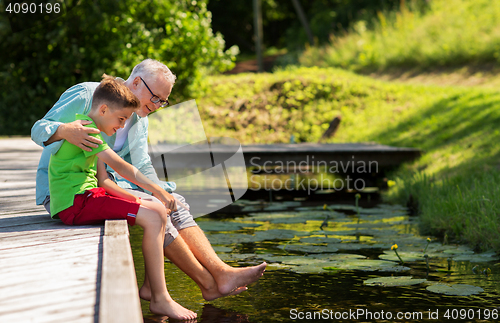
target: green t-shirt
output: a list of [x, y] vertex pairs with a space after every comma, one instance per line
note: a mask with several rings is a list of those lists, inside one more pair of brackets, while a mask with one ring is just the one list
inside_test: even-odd
[[[59, 212], [64, 210], [73, 205], [75, 195], [83, 193], [86, 190], [98, 187], [97, 174], [97, 158], [96, 154], [110, 148], [103, 139], [100, 133], [98, 134], [91, 134], [104, 142], [97, 148], [93, 148], [91, 152], [86, 151], [66, 141], [65, 140], [58, 152], [50, 157], [48, 172], [49, 177], [50, 205], [51, 215], [54, 219]], [[88, 120], [93, 123], [85, 126], [87, 127], [98, 128], [90, 117], [81, 114], [77, 114], [75, 120]]]

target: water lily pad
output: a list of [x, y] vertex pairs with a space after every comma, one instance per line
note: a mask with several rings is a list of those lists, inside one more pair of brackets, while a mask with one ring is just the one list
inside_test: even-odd
[[327, 270], [323, 268], [326, 267], [330, 267], [336, 264], [337, 263], [320, 262], [322, 263], [316, 263], [307, 265], [297, 266], [290, 267], [290, 270], [297, 273], [329, 273], [327, 272], [332, 273], [332, 270]]
[[346, 227], [361, 229], [367, 229], [380, 228], [384, 228], [392, 226], [392, 223], [379, 222], [373, 223], [375, 222], [365, 222], [363, 223], [358, 223], [346, 224]]
[[391, 246], [387, 244], [372, 244], [358, 243], [350, 242], [348, 243], [343, 243], [329, 244], [329, 246], [338, 248], [340, 250], [355, 250], [370, 249], [387, 248], [387, 246]]
[[[353, 205], [335, 204], [331, 205], [328, 205], [329, 208], [335, 210], [352, 211], [356, 211], [357, 208]], [[363, 207], [359, 207], [360, 211], [362, 208]]]
[[296, 265], [298, 264], [302, 264], [304, 260], [302, 259], [307, 258], [305, 259], [309, 260], [309, 257], [300, 256], [296, 256], [278, 255], [265, 254], [263, 255], [258, 255], [258, 258], [265, 260], [266, 262], [273, 263], [283, 263]]
[[258, 205], [247, 205], [249, 206], [244, 206], [241, 211], [244, 212], [251, 212], [258, 211], [263, 209], [263, 207]]
[[269, 221], [270, 223], [277, 224], [301, 224], [299, 223], [305, 224], [307, 221], [307, 219], [296, 217], [290, 217], [292, 218], [287, 218], [273, 219]]
[[314, 194], [330, 194], [336, 192], [334, 189], [325, 189], [321, 190], [322, 189], [314, 191]]
[[263, 208], [264, 211], [278, 211], [285, 210], [289, 207], [288, 206], [280, 204], [272, 204]]
[[292, 268], [292, 266], [284, 264], [278, 263], [269, 263], [266, 267], [266, 271], [279, 270], [288, 270]]
[[292, 239], [296, 236], [305, 236], [309, 235], [309, 232], [305, 231], [301, 231], [281, 229], [269, 229], [271, 230], [260, 231], [256, 231], [255, 234], [255, 239], [257, 239], [257, 241], [272, 240], [288, 240]]
[[336, 263], [336, 266], [333, 266], [333, 269], [342, 270], [348, 270], [369, 271], [376, 271], [383, 270], [390, 271], [390, 267], [391, 268], [399, 267], [397, 263], [389, 261], [365, 259], [359, 260], [350, 260]]
[[232, 251], [233, 249], [233, 248], [222, 246], [214, 246], [212, 247], [216, 253], [227, 253]]
[[[410, 262], [421, 261], [425, 260], [424, 258], [424, 254], [420, 252], [408, 252], [398, 251], [399, 256], [401, 257], [404, 262]], [[399, 261], [399, 259], [394, 252], [395, 251], [389, 250], [384, 250], [384, 254], [382, 254], [378, 256], [379, 258], [384, 260]]]
[[377, 187], [366, 187], [363, 189], [359, 191], [362, 193], [374, 193], [379, 191], [379, 188]]
[[243, 199], [239, 199], [232, 204], [234, 205], [260, 205], [264, 202], [258, 200], [254, 201]]
[[240, 223], [232, 222], [212, 221], [200, 221], [198, 224], [203, 231], [233, 231], [240, 230], [246, 227], [256, 227], [260, 226], [260, 224], [250, 223]]
[[463, 255], [474, 254], [474, 252], [473, 250], [461, 249], [449, 249], [442, 251], [442, 252], [449, 255]]
[[324, 254], [314, 254], [316, 255], [300, 256], [283, 256], [259, 255], [258, 257], [266, 260], [267, 261], [278, 261], [285, 265], [289, 265], [291, 270], [298, 273], [325, 273], [335, 271], [353, 270], [371, 272], [369, 271], [388, 272], [400, 272], [410, 270], [410, 268], [401, 266], [394, 262], [388, 261], [366, 259], [366, 257], [361, 255], [347, 254], [332, 254], [328, 255]]
[[309, 220], [318, 220], [322, 221], [326, 218], [326, 213], [322, 211], [312, 211], [308, 212], [275, 212], [253, 213], [250, 214], [251, 218], [244, 218], [245, 220], [249, 219], [253, 221], [264, 221], [272, 223], [280, 224], [293, 223], [305, 223]]
[[313, 258], [309, 256], [303, 256], [301, 257], [288, 257], [291, 259], [284, 259], [282, 263], [290, 265], [313, 265], [322, 263], [323, 264], [328, 263], [332, 263], [332, 261], [327, 258]]
[[361, 211], [360, 210], [360, 215], [367, 216], [379, 216], [383, 218], [398, 217], [407, 217], [408, 213], [405, 211], [395, 210], [375, 209], [365, 209]]
[[452, 285], [444, 284], [436, 284], [426, 287], [427, 290], [432, 292], [441, 294], [457, 296], [466, 296], [478, 294], [484, 291], [482, 288], [475, 286], [464, 284], [456, 284]]
[[372, 229], [365, 229], [357, 230], [354, 228], [352, 229], [346, 230], [330, 231], [332, 230], [324, 231], [316, 231], [312, 232], [312, 234], [317, 235], [324, 234], [324, 235], [347, 236], [383, 236], [392, 235], [396, 237], [397, 235], [397, 231], [392, 230], [388, 229], [386, 230]]
[[256, 258], [256, 255], [254, 254], [249, 254], [225, 253], [221, 253], [223, 254], [218, 254], [218, 255], [221, 260], [226, 262], [231, 261], [238, 261], [245, 260], [249, 259]]
[[493, 255], [495, 254], [473, 254], [471, 255], [463, 255], [455, 256], [454, 255], [453, 260], [458, 261], [468, 261], [476, 263], [481, 262], [485, 262], [496, 261], [500, 259], [499, 257], [495, 256]]
[[302, 243], [317, 243], [315, 244], [324, 243], [336, 243], [341, 242], [341, 239], [334, 238], [320, 237], [308, 237], [304, 238], [301, 238], [300, 241]]
[[[280, 204], [291, 207], [298, 207], [302, 205], [304, 203], [297, 201], [285, 201], [283, 202], [279, 202], [279, 204]], [[274, 205], [274, 202], [273, 203]]]
[[415, 279], [410, 276], [392, 276], [390, 277], [380, 277], [376, 278], [368, 279], [363, 282], [364, 285], [373, 286], [393, 287], [400, 286], [408, 286], [420, 284], [426, 281], [426, 279]]
[[355, 259], [366, 259], [366, 256], [359, 255], [355, 254], [313, 254], [305, 256], [287, 255], [261, 254], [257, 257], [271, 263], [277, 262], [292, 265], [305, 265], [313, 263], [325, 262], [332, 261], [343, 261]]
[[362, 255], [354, 254], [338, 253], [334, 253], [336, 254], [318, 254], [310, 255], [306, 258], [314, 258], [331, 260], [340, 261], [344, 261], [356, 259], [366, 259], [367, 257]]
[[299, 207], [295, 208], [295, 210], [300, 212], [305, 211], [314, 211], [323, 210], [322, 207], [316, 206], [312, 207]]
[[226, 234], [221, 233], [217, 234], [208, 234], [206, 235], [211, 244], [216, 245], [220, 245], [220, 244], [224, 245], [240, 243], [246, 243], [260, 241], [260, 239], [259, 238], [252, 235], [244, 234]]
[[285, 245], [284, 250], [289, 251], [296, 251], [308, 253], [333, 253], [337, 251], [338, 251], [338, 249], [334, 247], [329, 245], [325, 246], [317, 245], [309, 245], [291, 244], [286, 246]]
[[411, 268], [404, 266], [392, 266], [390, 267], [382, 267], [377, 270], [377, 272], [388, 272], [397, 273], [401, 272], [410, 271], [411, 269]]

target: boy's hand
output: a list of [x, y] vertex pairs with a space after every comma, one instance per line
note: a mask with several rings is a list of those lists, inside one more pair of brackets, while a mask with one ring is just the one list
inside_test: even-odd
[[176, 201], [174, 197], [172, 195], [165, 191], [164, 191], [157, 194], [153, 194], [153, 196], [155, 196], [157, 198], [164, 204], [166, 208], [171, 210], [173, 212], [177, 211]]
[[62, 138], [86, 151], [92, 151], [92, 148], [96, 148], [104, 142], [99, 139], [90, 135], [100, 133], [100, 130], [95, 128], [83, 127], [93, 122], [86, 120], [77, 120], [70, 123], [63, 124], [59, 126], [58, 131], [60, 131], [60, 135]]

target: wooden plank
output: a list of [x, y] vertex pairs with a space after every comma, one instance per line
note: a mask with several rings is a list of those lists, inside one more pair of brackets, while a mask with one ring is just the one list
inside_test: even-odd
[[[0, 316], [3, 322], [53, 322], [57, 317], [57, 313], [64, 311], [70, 310], [75, 318], [83, 314], [88, 317], [88, 322], [94, 322], [95, 306], [95, 294], [96, 292], [95, 285], [89, 284], [85, 284], [82, 289], [70, 290], [73, 292], [67, 293], [68, 289], [62, 290], [56, 290], [45, 293], [42, 298], [39, 294], [32, 294], [27, 296], [21, 301], [16, 301], [3, 303], [0, 310]], [[17, 316], [17, 319], [10, 321], [6, 319], [10, 316]], [[68, 322], [74, 322], [71, 318]]]
[[46, 223], [50, 222], [54, 223], [55, 221], [51, 219], [49, 215], [46, 212], [45, 214], [31, 215], [26, 214], [25, 216], [9, 216], [5, 215], [0, 217], [0, 232], [4, 232], [6, 230], [10, 230], [7, 228], [13, 229], [10, 227], [15, 227], [28, 225], [32, 225]]
[[128, 237], [128, 229], [126, 220], [107, 220], [105, 226], [105, 232], [103, 244], [103, 253], [102, 274], [99, 311], [99, 323], [105, 323], [133, 322], [142, 323], [143, 321], [132, 254]]
[[14, 215], [22, 217], [22, 216], [41, 215], [43, 214], [48, 215], [46, 211], [43, 207], [27, 207], [22, 210], [18, 208], [14, 209], [15, 208], [5, 210], [4, 208], [0, 207], [0, 219]]
[[29, 196], [33, 197], [35, 193], [36, 193], [35, 188], [30, 188], [26, 189], [22, 189], [10, 190], [6, 191], [4, 190], [0, 191], [0, 198], [4, 197], [9, 198], [7, 197], [25, 196]]
[[98, 296], [100, 285], [103, 226], [80, 226], [70, 227], [50, 218], [43, 206], [36, 206], [35, 199], [36, 171], [41, 149], [28, 138], [0, 140], [0, 305], [0, 322], [46, 322], [55, 323], [60, 322], [93, 323], [97, 322]]
[[[307, 164], [323, 162], [329, 163], [366, 162], [364, 163], [375, 162], [381, 167], [397, 166], [402, 163], [413, 160], [421, 155], [421, 150], [413, 148], [397, 147], [368, 143], [348, 143], [332, 144], [302, 143], [295, 144], [246, 145], [241, 147], [246, 166], [263, 166], [272, 163], [300, 163]], [[214, 144], [210, 145], [189, 145], [183, 146], [175, 145], [159, 144], [151, 147], [151, 157], [156, 168], [162, 168], [159, 156], [163, 154], [168, 168], [212, 167], [206, 164], [210, 153], [218, 160], [226, 160], [232, 157], [240, 147], [233, 145]]]
[[[49, 269], [52, 268], [62, 268], [62, 266], [77, 266], [83, 263], [89, 263], [98, 258], [98, 254], [99, 248], [92, 246], [94, 248], [89, 248], [72, 251], [70, 255], [64, 254], [54, 254], [49, 257], [46, 255], [39, 257], [35, 255], [27, 257], [24, 255], [20, 257], [11, 257], [9, 263], [1, 266], [0, 273], [4, 278], [13, 273], [20, 273], [24, 271], [32, 271], [41, 270], [45, 268]], [[0, 281], [0, 287], [5, 283], [11, 283], [7, 281], [4, 282]]]
[[[23, 302], [25, 298], [33, 295], [37, 295], [45, 297], [46, 294], [53, 291], [58, 291], [63, 294], [69, 294], [68, 291], [74, 291], [81, 286], [88, 288], [95, 293], [97, 280], [96, 279], [95, 270], [93, 275], [89, 274], [92, 267], [88, 267], [87, 265], [78, 267], [62, 266], [60, 272], [53, 272], [54, 268], [44, 267], [39, 270], [44, 270], [51, 269], [52, 271], [36, 276], [36, 279], [24, 279], [23, 275], [36, 275], [35, 271], [18, 273], [17, 276], [13, 275], [8, 276], [13, 283], [6, 285], [1, 284], [2, 294], [0, 298], [2, 306], [6, 306], [9, 302]], [[64, 278], [64, 275], [69, 275], [71, 279]], [[92, 262], [96, 264], [97, 260], [95, 257]]]
[[49, 248], [45, 245], [39, 245], [19, 248], [11, 249], [3, 249], [0, 253], [0, 260], [2, 263], [2, 267], [10, 258], [23, 257], [27, 257], [35, 259], [38, 257], [47, 257], [54, 254], [58, 255], [66, 256], [65, 253], [68, 250], [75, 250], [91, 248], [91, 247], [98, 248], [97, 250], [101, 252], [102, 250], [102, 244], [100, 244], [100, 236], [91, 236], [91, 237], [54, 244]]
[[22, 240], [30, 240], [50, 238], [47, 242], [59, 237], [67, 237], [76, 236], [84, 234], [101, 235], [101, 228], [89, 228], [67, 227], [55, 226], [55, 224], [40, 223], [42, 224], [37, 224], [22, 226], [2, 228], [0, 232], [0, 242], [5, 242], [6, 238], [11, 238], [17, 237], [16, 240], [9, 239], [9, 242], [14, 242]]
[[25, 237], [21, 240], [14, 241], [6, 239], [4, 240], [0, 240], [0, 250], [5, 249], [9, 249], [22, 247], [44, 245], [49, 245], [61, 242], [83, 239], [86, 238], [99, 236], [100, 234], [96, 232], [89, 233], [84, 233], [76, 235], [72, 234], [67, 234], [62, 236], [54, 237], [49, 234], [37, 237], [32, 240]]

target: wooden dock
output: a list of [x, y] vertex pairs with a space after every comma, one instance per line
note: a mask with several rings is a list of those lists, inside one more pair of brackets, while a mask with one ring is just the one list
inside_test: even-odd
[[43, 207], [35, 205], [35, 176], [41, 149], [28, 138], [16, 138], [14, 139], [0, 139], [0, 322], [46, 322], [50, 323], [63, 322], [101, 323], [114, 322], [143, 322], [132, 255], [128, 235], [128, 227], [125, 221], [107, 221], [106, 225], [69, 227], [56, 220], [52, 220]]
[[[421, 151], [415, 148], [395, 147], [372, 143], [350, 143], [328, 144], [311, 143], [289, 144], [249, 145], [240, 146], [234, 139], [236, 144], [214, 144], [208, 145], [206, 141], [191, 145], [180, 146], [176, 145], [158, 144], [150, 147], [152, 158], [160, 163], [166, 163], [166, 168], [182, 168], [211, 167], [210, 153], [216, 160], [228, 160], [240, 147], [247, 167], [263, 167], [311, 165], [320, 166], [325, 165], [329, 168], [336, 165], [340, 168], [348, 169], [354, 164], [358, 166], [362, 163], [367, 165], [376, 164], [378, 168], [395, 167], [403, 163], [418, 159], [421, 155]], [[163, 160], [158, 159], [163, 154]]]

